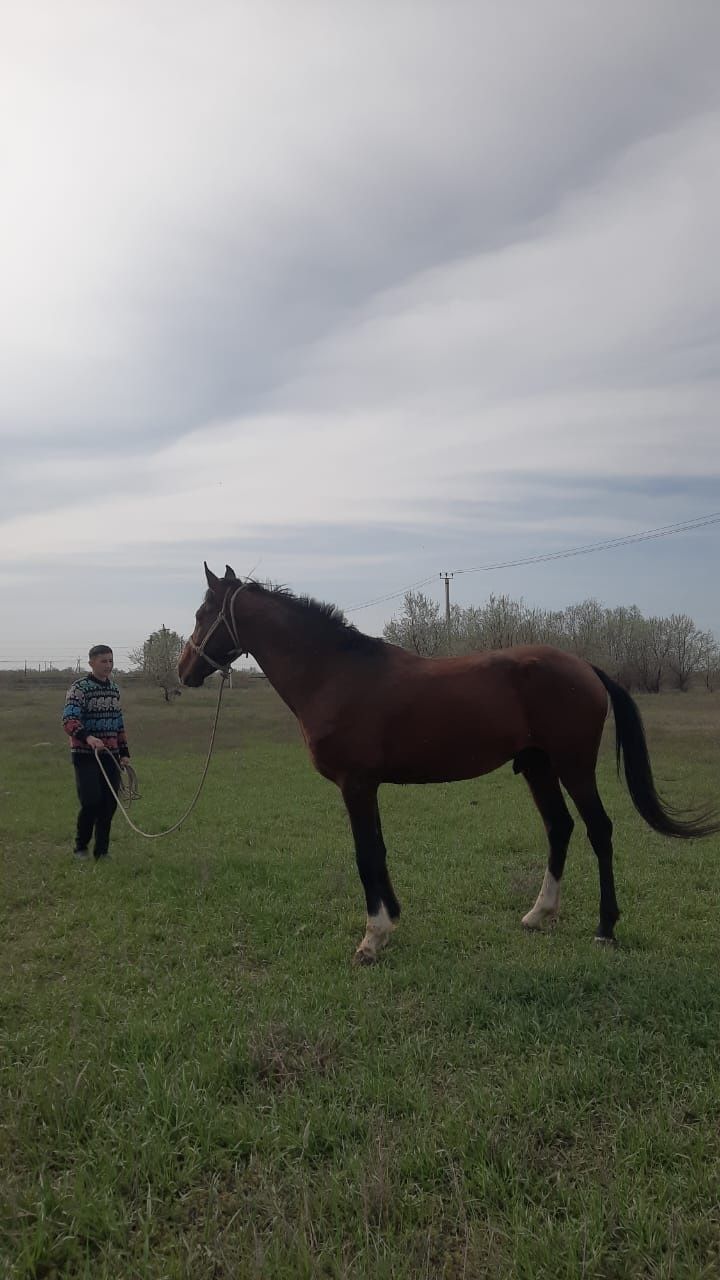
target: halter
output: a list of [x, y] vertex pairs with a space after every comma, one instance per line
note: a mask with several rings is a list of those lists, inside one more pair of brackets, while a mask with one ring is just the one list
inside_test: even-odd
[[[244, 588], [242, 584], [231, 595], [227, 592], [217, 616], [205, 635], [199, 646], [190, 638], [187, 642], [190, 648], [206, 662], [225, 677], [229, 676], [232, 660], [248, 652], [240, 647], [239, 640], [234, 622], [233, 611], [234, 600]], [[235, 647], [229, 651], [225, 663], [221, 664], [217, 662], [205, 652], [206, 645], [220, 623], [224, 623], [230, 637], [235, 643]], [[227, 616], [226, 611], [229, 601], [229, 607]]]

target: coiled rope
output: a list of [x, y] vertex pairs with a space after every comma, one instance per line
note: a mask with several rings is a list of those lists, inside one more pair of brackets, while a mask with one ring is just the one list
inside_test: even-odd
[[[160, 832], [148, 833], [139, 828], [131, 819], [118, 793], [115, 789], [101, 760], [101, 751], [95, 748], [94, 753], [105, 780], [129, 826], [139, 835], [147, 839], [161, 838], [177, 830], [185, 821], [192, 811], [200, 795], [208, 772], [215, 739], [224, 687], [229, 673], [221, 669], [221, 680], [210, 742], [201, 779], [194, 796], [186, 811], [174, 825]], [[129, 774], [124, 786], [121, 782], [120, 789], [128, 804], [140, 794], [134, 769], [126, 765], [123, 770]], [[102, 751], [108, 751], [104, 747]]]

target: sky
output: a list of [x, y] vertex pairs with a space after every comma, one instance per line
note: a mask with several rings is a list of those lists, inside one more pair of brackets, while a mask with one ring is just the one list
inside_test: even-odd
[[[204, 590], [203, 559], [335, 602], [359, 628], [376, 634], [401, 607], [403, 587], [430, 576], [429, 594], [443, 600], [441, 574], [617, 537], [720, 511], [720, 76], [720, 6], [709, 2], [524, 0], [512, 5], [480, 0], [226, 2], [37, 0], [5, 8], [0, 22], [0, 459], [0, 669], [28, 661], [74, 662], [92, 643], [111, 643], [119, 665], [160, 624], [187, 635]], [[720, 635], [719, 526], [582, 557], [455, 577], [451, 597], [464, 606], [501, 591], [553, 609], [593, 595], [607, 605], [636, 604], [646, 613], [685, 612]]]

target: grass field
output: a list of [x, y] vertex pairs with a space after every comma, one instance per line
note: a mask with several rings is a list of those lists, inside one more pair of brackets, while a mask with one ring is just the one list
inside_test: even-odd
[[[7, 1277], [161, 1278], [296, 1280], [307, 1277], [389, 1280], [696, 1279], [720, 1277], [720, 840], [679, 846], [645, 829], [615, 777], [609, 739], [601, 767], [601, 788], [615, 824], [620, 947], [596, 948], [597, 872], [583, 832], [576, 829], [566, 873], [562, 921], [548, 936], [524, 935], [518, 921], [534, 900], [545, 863], [544, 837], [523, 783], [507, 768], [477, 782], [380, 792], [392, 875], [404, 909], [400, 929], [375, 969], [349, 966], [364, 925], [364, 905], [339, 794], [312, 771], [292, 720], [267, 685], [257, 681], [229, 691], [207, 788], [185, 829], [165, 841], [143, 842], [116, 819], [111, 863], [79, 867], [69, 856], [75, 807], [67, 748], [58, 724], [63, 689], [0, 687], [0, 841], [2, 852], [3, 983], [0, 992], [0, 1263]], [[199, 777], [214, 705], [212, 690], [185, 694], [175, 705], [135, 686], [126, 696], [126, 716], [143, 794], [132, 816], [151, 830], [176, 820]], [[720, 696], [694, 694], [642, 700], [658, 782], [677, 801], [719, 799]]]

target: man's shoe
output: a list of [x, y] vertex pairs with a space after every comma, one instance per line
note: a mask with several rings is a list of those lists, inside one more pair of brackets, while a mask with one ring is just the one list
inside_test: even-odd
[[90, 855], [87, 848], [79, 847], [75, 847], [73, 851], [74, 856], [76, 860], [83, 861], [88, 859]]
[[101, 861], [106, 861], [111, 859], [111, 856], [109, 852], [103, 853], [94, 853], [94, 859], [96, 862]]

